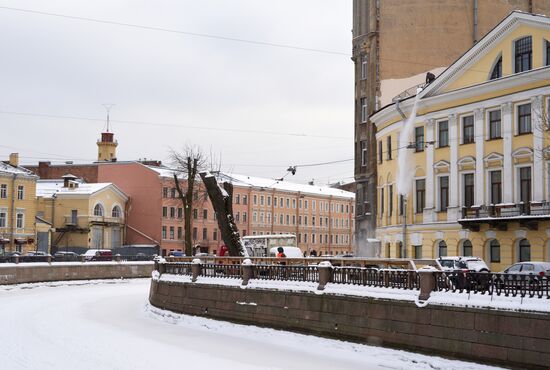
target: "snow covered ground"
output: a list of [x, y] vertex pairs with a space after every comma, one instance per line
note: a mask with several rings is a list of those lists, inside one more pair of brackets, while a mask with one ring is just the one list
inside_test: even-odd
[[154, 308], [147, 303], [150, 279], [120, 280], [26, 284], [15, 286], [0, 286], [0, 368], [13, 370], [24, 369], [153, 369], [157, 368], [246, 369], [400, 369], [491, 369], [486, 366], [400, 351], [251, 326], [240, 325], [197, 317], [176, 314]]

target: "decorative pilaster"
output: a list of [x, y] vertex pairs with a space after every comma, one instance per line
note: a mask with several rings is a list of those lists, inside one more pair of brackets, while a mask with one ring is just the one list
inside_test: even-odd
[[434, 206], [435, 193], [434, 188], [434, 143], [434, 137], [435, 119], [429, 119], [426, 124], [426, 165], [425, 163], [426, 171], [426, 202], [423, 214], [423, 223], [436, 221], [435, 217]]
[[503, 142], [503, 178], [502, 185], [503, 203], [509, 203], [514, 202], [513, 195], [513, 184], [514, 178], [513, 174], [512, 153], [513, 128], [512, 125], [512, 102], [507, 102], [501, 106], [501, 119]]
[[457, 114], [452, 114], [448, 116], [449, 126], [449, 133], [450, 155], [449, 193], [449, 206], [447, 212], [447, 217], [448, 221], [456, 221], [459, 217], [460, 214], [458, 198], [458, 133]]
[[540, 95], [531, 98], [531, 114], [532, 120], [533, 142], [533, 173], [532, 177], [534, 182], [533, 185], [534, 192], [533, 193], [533, 201], [543, 201], [544, 196], [543, 181], [543, 134], [544, 130], [543, 119], [543, 112], [542, 101], [543, 97]]
[[474, 127], [475, 141], [476, 153], [475, 158], [476, 158], [475, 181], [475, 204], [480, 205], [484, 204], [484, 191], [485, 187], [484, 182], [484, 168], [483, 164], [484, 150], [484, 112], [482, 108], [474, 110]]

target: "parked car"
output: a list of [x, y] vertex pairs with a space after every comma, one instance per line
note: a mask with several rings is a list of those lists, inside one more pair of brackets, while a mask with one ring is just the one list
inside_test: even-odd
[[438, 260], [442, 267], [444, 271], [452, 271], [475, 272], [490, 272], [490, 270], [486, 263], [480, 258], [476, 257], [456, 256], [450, 257], [440, 257]]
[[111, 261], [113, 256], [111, 250], [99, 249], [89, 249], [83, 254], [86, 261]]
[[54, 254], [55, 261], [77, 261], [80, 259], [80, 255], [74, 252], [66, 251], [59, 251]]
[[27, 256], [50, 256], [50, 254], [46, 252], [42, 251], [28, 251], [26, 255]]
[[530, 274], [542, 276], [550, 276], [550, 262], [542, 262], [529, 261], [517, 263], [509, 267], [503, 271], [503, 273], [510, 274], [515, 274], [528, 275]]
[[501, 275], [498, 276], [495, 282], [496, 286], [501, 289], [508, 289], [526, 291], [538, 291], [541, 287], [541, 283], [547, 283], [550, 276], [550, 263], [546, 262], [527, 261], [514, 264], [503, 271]]

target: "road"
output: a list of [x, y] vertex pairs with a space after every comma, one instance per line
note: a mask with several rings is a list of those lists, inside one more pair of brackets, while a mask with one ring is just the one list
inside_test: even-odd
[[154, 369], [158, 368], [217, 369], [317, 369], [485, 369], [489, 367], [406, 352], [250, 326], [241, 325], [184, 315], [177, 315], [151, 307], [147, 302], [149, 279], [138, 280], [41, 284], [14, 286], [0, 286], [0, 369], [16, 370], [21, 369]]

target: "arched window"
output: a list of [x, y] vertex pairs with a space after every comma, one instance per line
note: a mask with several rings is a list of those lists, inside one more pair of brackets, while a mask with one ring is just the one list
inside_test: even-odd
[[490, 262], [500, 263], [500, 243], [495, 239], [494, 239], [490, 241], [489, 246]]
[[490, 80], [496, 79], [502, 77], [502, 56], [500, 56], [498, 60], [495, 64], [493, 68], [490, 76]]
[[462, 250], [463, 256], [472, 256], [473, 254], [473, 249], [472, 244], [470, 240], [464, 240], [462, 244]]
[[438, 256], [441, 257], [446, 257], [447, 255], [447, 246], [445, 242], [444, 241], [440, 241], [438, 244]]
[[102, 205], [98, 203], [98, 204], [95, 205], [94, 210], [94, 216], [103, 216], [104, 214], [104, 210]]
[[122, 212], [120, 207], [117, 205], [115, 205], [112, 210], [112, 217], [115, 218], [120, 218], [122, 216]]
[[520, 39], [516, 40], [514, 44], [515, 50], [515, 73], [518, 73], [526, 71], [531, 70], [532, 66], [532, 36], [527, 36]]
[[519, 251], [519, 262], [530, 261], [531, 257], [531, 247], [530, 242], [526, 239], [521, 239], [518, 245]]

